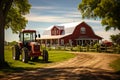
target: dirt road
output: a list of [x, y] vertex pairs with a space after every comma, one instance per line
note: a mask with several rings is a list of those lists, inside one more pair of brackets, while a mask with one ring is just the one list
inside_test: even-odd
[[78, 55], [76, 57], [64, 62], [56, 64], [52, 66], [44, 68], [42, 68], [35, 70], [30, 71], [26, 71], [22, 73], [13, 73], [9, 75], [5, 78], [0, 78], [3, 80], [8, 80], [6, 79], [13, 80], [120, 80], [120, 75], [119, 73], [115, 73], [112, 69], [113, 68], [109, 67], [109, 63], [118, 58], [119, 56], [120, 58], [120, 55], [116, 54], [100, 53], [84, 53], [86, 52], [77, 53], [77, 52], [74, 54]]

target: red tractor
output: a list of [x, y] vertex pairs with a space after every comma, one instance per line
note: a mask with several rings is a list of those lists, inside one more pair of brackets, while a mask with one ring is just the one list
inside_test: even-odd
[[[19, 60], [20, 58], [20, 54], [21, 56], [21, 58], [23, 62], [28, 63], [28, 62], [32, 57], [33, 60], [37, 60], [39, 57], [40, 56], [44, 57], [43, 58], [43, 61], [47, 62], [48, 60], [48, 54], [47, 50], [43, 50], [43, 52], [40, 51], [40, 43], [36, 42], [36, 36], [37, 38], [36, 33], [36, 31], [34, 30], [22, 30], [19, 35], [19, 38], [20, 40], [16, 46], [15, 44], [13, 48], [12, 49], [13, 59], [15, 60]], [[40, 38], [40, 35], [39, 36]]]

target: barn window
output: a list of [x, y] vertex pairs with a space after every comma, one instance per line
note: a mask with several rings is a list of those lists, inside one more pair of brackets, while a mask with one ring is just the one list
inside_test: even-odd
[[57, 34], [59, 34], [59, 31], [57, 29]]
[[86, 34], [86, 28], [85, 27], [81, 27], [81, 31], [80, 29], [81, 34]]

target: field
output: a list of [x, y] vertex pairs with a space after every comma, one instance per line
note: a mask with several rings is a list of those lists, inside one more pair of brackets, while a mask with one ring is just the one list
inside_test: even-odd
[[41, 56], [37, 62], [29, 61], [28, 63], [24, 63], [20, 60], [17, 61], [12, 59], [12, 52], [10, 48], [5, 48], [5, 59], [10, 66], [9, 68], [3, 69], [0, 70], [0, 79], [3, 80], [14, 80], [12, 79], [21, 80], [37, 80], [39, 79], [44, 80], [49, 79], [53, 80], [54, 79], [58, 79], [79, 80], [77, 79], [86, 80], [119, 80], [120, 78], [120, 60], [120, 56], [119, 54], [107, 53], [89, 52], [75, 52], [65, 51], [53, 50], [49, 51], [49, 61], [50, 62], [46, 63], [43, 62]]
[[[7, 69], [3, 70], [3, 71], [0, 75], [0, 79], [3, 80], [49, 80], [56, 80], [60, 79], [65, 80], [100, 80], [120, 80], [120, 75], [119, 71], [115, 71], [108, 65], [112, 62], [120, 58], [120, 55], [118, 54], [101, 53], [93, 52], [73, 52], [73, 54], [71, 53], [64, 51], [49, 51], [50, 54], [50, 58], [49, 63], [43, 63], [43, 62], [40, 58], [38, 62], [33, 62], [31, 61], [30, 60], [28, 64], [23, 63], [20, 61], [15, 61], [11, 59], [10, 59], [9, 64], [14, 67], [10, 68], [12, 69]], [[74, 58], [68, 57], [72, 59], [67, 60], [68, 55], [70, 56], [72, 54], [72, 57], [74, 57]], [[61, 54], [64, 54], [64, 56], [59, 55]], [[10, 64], [11, 61], [12, 64]], [[118, 65], [118, 63], [115, 64]], [[74, 54], [76, 55], [73, 55]]]
[[58, 63], [69, 59], [74, 57], [76, 56], [68, 51], [54, 51], [56, 50], [52, 51], [48, 51], [49, 55], [49, 59], [48, 63], [46, 63], [42, 61], [42, 57], [39, 57], [38, 61], [32, 61], [32, 60], [27, 63], [24, 63], [20, 60], [13, 60], [12, 57], [12, 51], [10, 47], [5, 47], [5, 61], [8, 62], [8, 63], [12, 69], [13, 68], [20, 70], [19, 69], [23, 70], [21, 69], [29, 69], [40, 68], [45, 67], [56, 64]]
[[[10, 66], [10, 67], [18, 69], [31, 69], [32, 67], [32, 69], [36, 68], [40, 68], [50, 66], [58, 63], [69, 59], [75, 57], [75, 54], [70, 53], [70, 51], [64, 51], [54, 50], [48, 51], [49, 53], [49, 61], [50, 62], [46, 63], [42, 61], [42, 57], [39, 57], [39, 60], [35, 62], [33, 61], [32, 60], [27, 63], [24, 63], [20, 60], [13, 60], [12, 57], [12, 51], [10, 46], [5, 46], [5, 60]], [[115, 70], [119, 71], [120, 69], [120, 64], [119, 66], [120, 59], [119, 57], [119, 59], [110, 64], [110, 66], [114, 68]]]

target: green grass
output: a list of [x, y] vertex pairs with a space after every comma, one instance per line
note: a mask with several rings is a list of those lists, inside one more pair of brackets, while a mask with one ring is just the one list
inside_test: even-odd
[[32, 69], [36, 68], [40, 68], [52, 65], [55, 63], [56, 63], [67, 60], [71, 58], [75, 57], [75, 55], [67, 51], [48, 51], [49, 55], [49, 61], [50, 62], [46, 63], [42, 61], [42, 57], [39, 57], [39, 60], [35, 62], [31, 61], [27, 62], [29, 63], [24, 63], [20, 60], [13, 60], [12, 57], [12, 53], [11, 49], [6, 49], [5, 47], [5, 60], [10, 66], [10, 67], [18, 69], [18, 68], [21, 69], [31, 69], [32, 67]]
[[120, 71], [120, 58], [116, 60], [111, 63], [110, 65], [114, 70], [119, 71]]

